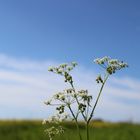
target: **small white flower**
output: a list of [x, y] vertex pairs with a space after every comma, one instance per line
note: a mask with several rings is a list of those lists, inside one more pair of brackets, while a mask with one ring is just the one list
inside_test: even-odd
[[48, 100], [50, 101], [44, 101], [44, 104], [49, 105], [50, 105], [52, 100]]
[[62, 95], [62, 93], [59, 97], [60, 100], [65, 100], [65, 95]]
[[69, 64], [65, 63], [63, 64], [61, 64], [60, 67], [64, 68]]
[[53, 72], [54, 68], [53, 67], [49, 67], [48, 70], [48, 71]]
[[43, 125], [46, 124], [46, 120], [45, 118], [42, 122]]

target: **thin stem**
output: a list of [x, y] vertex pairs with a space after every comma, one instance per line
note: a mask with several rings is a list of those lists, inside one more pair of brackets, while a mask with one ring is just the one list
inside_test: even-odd
[[89, 140], [89, 127], [88, 116], [89, 110], [89, 106], [87, 105], [86, 118], [86, 134], [87, 140]]
[[[81, 110], [81, 113], [86, 123], [86, 130], [87, 140], [89, 140], [89, 128], [88, 117], [88, 113], [89, 109], [88, 111], [89, 107], [87, 110], [87, 114], [85, 116], [84, 114]], [[75, 93], [75, 89], [73, 83], [70, 83], [71, 86]], [[77, 98], [77, 96], [75, 96], [76, 101], [78, 105], [80, 104]]]
[[86, 132], [87, 140], [89, 140], [89, 123], [87, 121], [86, 126]]
[[68, 107], [75, 121], [78, 133], [80, 140], [82, 140], [82, 137], [81, 136], [79, 127], [77, 119], [72, 110], [70, 105], [68, 105]]
[[88, 124], [92, 118], [96, 107], [99, 100], [101, 94], [104, 86], [109, 76], [109, 75], [108, 73], [105, 77], [104, 82], [103, 82], [99, 92], [98, 96], [94, 105], [92, 111], [88, 120]]
[[[76, 94], [75, 98], [78, 105], [79, 107], [80, 104], [78, 100], [77, 96]], [[80, 111], [85, 121], [86, 121], [86, 117], [82, 111]], [[75, 89], [73, 83], [70, 83], [71, 86], [75, 93]]]
[[89, 104], [87, 102], [86, 114], [86, 121], [87, 123], [89, 112]]

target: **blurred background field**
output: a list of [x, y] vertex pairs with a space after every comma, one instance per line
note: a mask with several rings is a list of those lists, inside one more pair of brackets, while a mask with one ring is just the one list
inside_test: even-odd
[[[42, 125], [42, 122], [39, 120], [12, 120], [14, 121], [1, 120], [0, 123], [0, 140], [49, 140], [47, 136], [44, 132], [44, 131], [47, 126]], [[96, 122], [92, 122], [90, 128], [90, 135], [92, 138], [90, 139], [101, 140], [139, 140], [140, 138], [140, 124], [124, 123], [114, 123], [98, 121], [94, 121]], [[73, 123], [74, 122], [65, 122], [64, 125], [65, 128], [67, 128], [65, 133], [61, 136], [59, 136], [55, 139], [60, 140], [77, 140], [77, 138], [76, 129]], [[83, 129], [84, 127], [84, 125], [81, 121], [80, 126], [82, 133], [83, 138], [86, 139], [85, 137], [85, 133]], [[94, 124], [94, 128], [93, 126]]]

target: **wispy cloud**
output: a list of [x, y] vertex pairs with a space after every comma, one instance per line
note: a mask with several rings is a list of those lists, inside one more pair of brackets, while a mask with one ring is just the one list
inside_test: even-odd
[[[15, 58], [2, 54], [0, 56], [0, 108], [2, 109], [0, 114], [0, 118], [43, 118], [48, 116], [52, 110], [48, 110], [43, 103], [43, 101], [51, 96], [55, 92], [59, 90], [63, 90], [67, 86], [63, 82], [63, 78], [53, 74], [50, 74], [47, 70], [50, 65], [57, 65], [59, 62], [50, 61], [46, 60], [42, 61], [31, 60]], [[117, 121], [118, 120], [125, 120], [132, 119], [135, 121], [140, 121], [139, 117], [140, 113], [139, 109], [140, 105], [139, 100], [140, 102], [140, 80], [129, 77], [125, 77], [117, 78], [119, 77], [114, 77], [109, 80], [109, 82], [105, 88], [98, 107], [96, 111], [96, 116], [104, 119]], [[80, 66], [73, 72], [76, 83], [77, 88], [85, 88], [89, 89], [94, 98], [97, 96], [97, 92], [99, 88], [96, 84], [94, 80], [97, 74], [94, 70], [88, 70], [85, 66]]]

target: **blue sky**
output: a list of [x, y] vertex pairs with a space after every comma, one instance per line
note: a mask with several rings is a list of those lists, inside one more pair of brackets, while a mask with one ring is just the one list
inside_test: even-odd
[[[92, 63], [93, 59], [97, 57], [101, 57], [106, 55], [126, 61], [130, 66], [128, 69], [118, 73], [115, 81], [124, 81], [127, 85], [127, 89], [131, 88], [133, 94], [133, 91], [138, 98], [137, 101], [124, 98], [119, 98], [119, 101], [131, 105], [140, 106], [139, 101], [140, 93], [139, 95], [140, 68], [139, 64], [140, 54], [139, 56], [140, 48], [140, 7], [140, 2], [136, 0], [93, 0], [40, 0], [7, 0], [3, 1], [0, 1], [0, 60], [1, 75], [0, 82], [2, 86], [1, 92], [2, 90], [8, 98], [10, 93], [4, 89], [4, 84], [7, 83], [12, 89], [14, 84], [21, 84], [24, 80], [24, 85], [29, 82], [33, 84], [33, 77], [36, 76], [32, 74], [33, 70], [40, 78], [45, 76], [45, 70], [49, 64], [56, 64], [61, 62], [78, 61], [85, 70], [90, 71], [95, 70], [94, 75], [97, 71]], [[22, 112], [19, 116], [11, 115], [11, 113], [5, 112], [6, 115], [0, 115], [1, 118], [22, 117], [32, 117], [28, 114], [32, 114], [32, 107], [29, 112], [24, 111], [27, 116], [22, 115]], [[27, 77], [31, 75], [31, 79], [23, 79], [18, 74], [22, 74], [24, 73]], [[6, 78], [6, 74], [12, 77], [17, 76], [17, 80]], [[17, 106], [6, 110], [15, 110], [19, 104], [17, 102]], [[115, 119], [129, 119], [123, 116]], [[122, 89], [121, 85], [114, 85], [120, 89]], [[6, 102], [3, 101], [3, 106], [6, 106]], [[41, 99], [45, 96], [43, 91]], [[105, 119], [111, 119], [108, 115]], [[131, 116], [135, 119], [135, 114]], [[32, 85], [28, 84], [28, 88]], [[118, 101], [118, 97], [114, 98]], [[38, 111], [34, 111], [35, 115]], [[23, 89], [23, 84], [20, 90]], [[99, 111], [99, 118], [101, 115]], [[82, 70], [80, 70], [80, 71], [82, 75]], [[134, 108], [131, 110], [135, 110], [135, 106]], [[37, 116], [31, 116], [36, 118]], [[19, 96], [17, 100], [16, 101], [21, 97]], [[44, 75], [41, 75], [42, 72]], [[43, 78], [42, 85], [44, 80]], [[36, 95], [38, 97], [37, 92]], [[40, 116], [44, 114], [40, 114]]]
[[67, 61], [76, 60], [79, 62], [89, 66], [91, 59], [100, 56], [108, 55], [110, 56], [119, 58], [127, 61], [131, 67], [129, 73], [136, 77], [140, 77], [139, 72], [140, 68], [136, 63], [139, 58], [140, 46], [139, 48], [140, 42], [139, 38], [140, 34], [140, 10], [139, 8], [140, 2], [136, 0], [119, 0], [115, 1], [109, 0], [87, 0], [89, 1], [81, 0], [58, 0], [60, 1], [54, 0], [44, 0], [38, 1], [26, 0], [22, 1], [16, 0], [11, 1], [6, 0], [0, 2], [0, 20], [1, 18], [0, 26], [0, 52], [5, 53], [9, 55], [20, 57], [26, 57], [36, 59], [54, 59], [62, 61]]

